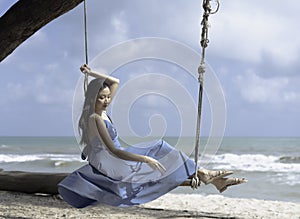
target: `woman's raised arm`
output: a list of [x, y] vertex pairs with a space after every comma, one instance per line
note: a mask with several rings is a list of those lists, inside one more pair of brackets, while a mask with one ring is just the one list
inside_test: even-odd
[[86, 73], [91, 76], [97, 78], [103, 78], [108, 85], [110, 89], [111, 95], [111, 99], [113, 98], [117, 90], [119, 83], [119, 79], [105, 74], [93, 71], [89, 68], [87, 64], [85, 64], [81, 66], [80, 69], [83, 73]]

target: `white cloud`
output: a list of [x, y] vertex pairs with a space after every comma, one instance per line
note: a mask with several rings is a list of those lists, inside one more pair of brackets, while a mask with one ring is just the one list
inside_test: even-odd
[[124, 11], [121, 11], [120, 13], [112, 18], [111, 23], [113, 26], [115, 30], [118, 34], [121, 34], [126, 35], [128, 31], [127, 23], [125, 22], [124, 21], [125, 16], [126, 16]]
[[[15, 84], [10, 82], [11, 83], [8, 83], [6, 87], [6, 92], [7, 90], [8, 95], [13, 101], [21, 99], [27, 96], [28, 91], [28, 87], [26, 87], [22, 84], [18, 83]], [[6, 102], [3, 97], [2, 100], [4, 102]], [[8, 96], [6, 95], [5, 95], [6, 97]]]
[[73, 97], [74, 89], [67, 86], [62, 80], [56, 71], [56, 74], [52, 73], [49, 69], [56, 69], [55, 64], [49, 65], [44, 68], [47, 69], [46, 74], [37, 74], [32, 78], [21, 81], [12, 81], [7, 83], [4, 91], [1, 96], [1, 105], [12, 106], [11, 104], [18, 103], [23, 104], [29, 104], [33, 102], [36, 102], [40, 104], [63, 105], [69, 107], [71, 106], [72, 99]]
[[63, 88], [58, 80], [56, 86], [53, 85], [53, 83], [49, 84], [47, 82], [47, 77], [39, 77], [41, 78], [37, 78], [33, 83], [33, 86], [30, 86], [31, 90], [30, 90], [33, 95], [32, 96], [38, 103], [45, 104], [55, 104], [68, 106], [70, 107], [71, 105], [74, 89], [64, 87]]
[[251, 71], [249, 71], [243, 75], [236, 76], [235, 81], [236, 85], [240, 91], [242, 96], [247, 102], [254, 103], [264, 103], [279, 104], [294, 103], [300, 100], [300, 94], [299, 90], [295, 90], [290, 79], [286, 77], [263, 78]]
[[[211, 36], [214, 48], [217, 52], [221, 53], [224, 57], [231, 58], [247, 62], [257, 63], [263, 61], [264, 56], [269, 56], [277, 65], [286, 66], [295, 63], [298, 59], [298, 52], [300, 48], [299, 29], [297, 28], [299, 19], [295, 16], [289, 14], [289, 10], [286, 11], [282, 10], [278, 15], [276, 8], [283, 5], [281, 1], [272, 2], [272, 4], [266, 4], [259, 2], [256, 5], [255, 1], [251, 4], [244, 1], [238, 1], [236, 0], [227, 2], [221, 5], [220, 13], [215, 16], [211, 29]], [[294, 2], [296, 7], [300, 4]]]
[[[129, 39], [129, 33], [130, 29], [129, 24], [127, 21], [127, 13], [123, 10], [119, 8], [115, 8], [111, 13], [102, 14], [100, 19], [100, 15], [96, 15], [91, 18], [100, 22], [96, 23], [94, 21], [89, 23], [88, 30], [89, 45], [89, 49], [91, 53], [95, 53], [96, 55], [101, 52], [108, 47], [120, 42], [124, 41]], [[93, 6], [97, 8], [97, 3]]]
[[73, 95], [74, 90], [72, 89], [62, 88], [50, 86], [46, 83], [44, 79], [36, 78], [35, 81], [23, 83], [7, 83], [7, 93], [3, 99], [2, 97], [1, 103], [9, 104], [13, 102], [18, 102], [20, 101], [29, 103], [33, 100], [41, 104], [59, 104], [70, 105]]

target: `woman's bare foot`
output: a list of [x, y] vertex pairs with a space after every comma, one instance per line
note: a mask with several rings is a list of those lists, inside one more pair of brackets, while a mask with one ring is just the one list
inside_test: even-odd
[[215, 180], [232, 174], [233, 172], [234, 171], [218, 170], [208, 170], [201, 168], [203, 169], [198, 170], [198, 176], [199, 176], [201, 181], [206, 184], [212, 183]]
[[244, 183], [248, 182], [247, 181], [246, 179], [242, 178], [219, 178], [214, 180], [210, 183], [212, 184], [218, 189], [220, 193], [224, 192], [229, 186], [238, 185]]

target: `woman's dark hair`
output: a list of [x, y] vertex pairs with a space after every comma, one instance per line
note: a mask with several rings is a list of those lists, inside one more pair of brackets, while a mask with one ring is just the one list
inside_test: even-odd
[[78, 127], [79, 133], [81, 136], [80, 144], [84, 146], [86, 146], [90, 144], [88, 136], [88, 123], [90, 115], [91, 115], [96, 112], [95, 111], [95, 105], [98, 94], [101, 91], [105, 88], [110, 86], [105, 82], [105, 80], [101, 78], [97, 78], [93, 80], [88, 84], [87, 90], [85, 94], [85, 99], [81, 116], [79, 120]]

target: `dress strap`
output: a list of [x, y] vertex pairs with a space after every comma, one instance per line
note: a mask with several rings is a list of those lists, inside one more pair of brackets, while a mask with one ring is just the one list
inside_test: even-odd
[[106, 114], [111, 123], [113, 124], [111, 117], [107, 114]]

